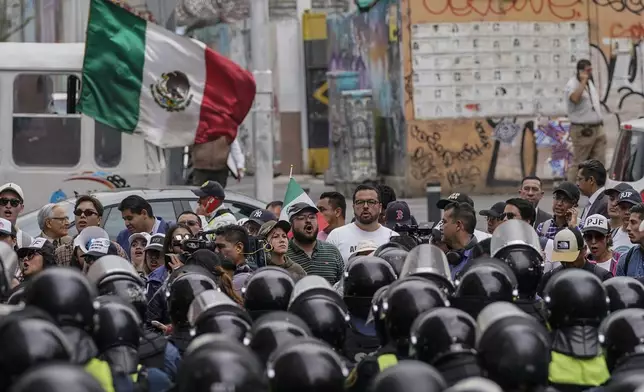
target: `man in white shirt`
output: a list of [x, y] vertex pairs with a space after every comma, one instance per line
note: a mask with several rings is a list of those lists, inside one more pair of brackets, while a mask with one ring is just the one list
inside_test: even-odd
[[378, 246], [387, 243], [392, 236], [398, 236], [397, 233], [383, 226], [379, 223], [382, 207], [378, 191], [375, 187], [363, 184], [358, 186], [354, 192], [353, 199], [353, 206], [355, 222], [337, 228], [331, 231], [326, 241], [336, 246], [340, 252], [346, 265], [351, 254], [357, 249], [361, 241], [371, 241]]
[[[442, 199], [437, 202], [437, 208], [444, 210], [446, 206], [450, 204], [455, 202], [460, 203], [466, 203], [470, 205], [474, 210], [474, 202], [467, 194], [463, 193], [453, 193], [445, 199]], [[475, 229], [474, 234], [478, 242], [491, 237], [491, 234]], [[440, 229], [441, 225], [440, 223], [435, 227]]]
[[579, 169], [576, 178], [576, 184], [583, 195], [589, 198], [581, 217], [581, 222], [585, 222], [586, 218], [591, 215], [600, 214], [608, 219], [608, 206], [609, 198], [604, 192], [607, 173], [603, 164], [599, 161], [595, 159], [590, 159], [579, 164]]

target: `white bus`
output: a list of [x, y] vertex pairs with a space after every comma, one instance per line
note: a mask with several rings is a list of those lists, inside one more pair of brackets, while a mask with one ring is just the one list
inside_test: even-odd
[[165, 186], [166, 180], [164, 151], [146, 142], [140, 137], [120, 132], [77, 112], [76, 105], [80, 92], [81, 75], [84, 47], [82, 43], [61, 44], [43, 43], [0, 43], [0, 183], [14, 182], [20, 185], [25, 193], [25, 212], [38, 208], [44, 204], [91, 191], [133, 187], [159, 188]]

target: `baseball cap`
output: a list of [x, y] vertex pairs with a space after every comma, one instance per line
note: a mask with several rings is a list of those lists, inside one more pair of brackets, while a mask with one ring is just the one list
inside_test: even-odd
[[11, 236], [15, 236], [16, 234], [15, 228], [13, 226], [11, 222], [3, 218], [0, 218], [0, 234], [10, 235]]
[[490, 209], [486, 210], [481, 210], [478, 215], [494, 218], [500, 218], [504, 212], [506, 204], [505, 202], [496, 202]]
[[282, 220], [277, 221], [273, 220], [265, 223], [261, 226], [258, 233], [258, 237], [266, 238], [271, 231], [275, 228], [281, 228], [287, 233], [290, 231], [291, 227], [290, 223], [286, 221]]
[[633, 190], [625, 190], [619, 194], [617, 201], [617, 204], [624, 203], [626, 203], [634, 205], [641, 203], [642, 203], [642, 199], [640, 195], [637, 191]]
[[116, 255], [118, 254], [116, 246], [108, 239], [102, 238], [91, 239], [88, 249], [84, 256], [92, 256], [98, 258], [108, 255]]
[[572, 262], [576, 260], [584, 244], [581, 234], [577, 228], [566, 228], [559, 231], [555, 236], [553, 242], [553, 250], [551, 260], [557, 262]]
[[445, 199], [442, 199], [437, 202], [437, 208], [444, 209], [448, 204], [456, 202], [462, 203], [466, 203], [474, 207], [474, 202], [467, 194], [463, 193], [453, 193]]
[[24, 194], [22, 188], [18, 185], [14, 183], [5, 183], [4, 185], [0, 186], [0, 193], [1, 193], [8, 190], [12, 191], [18, 195], [20, 199], [24, 202]]
[[201, 197], [206, 197], [210, 196], [218, 199], [225, 200], [225, 193], [223, 188], [218, 182], [209, 180], [205, 182], [197, 189], [192, 191], [196, 196]]
[[583, 226], [582, 233], [585, 233], [589, 231], [594, 231], [599, 232], [603, 234], [607, 234], [610, 230], [610, 228], [607, 218], [600, 214], [594, 214], [587, 217], [585, 221]]
[[356, 249], [351, 253], [349, 258], [352, 258], [356, 255], [360, 253], [367, 252], [374, 252], [378, 247], [375, 242], [374, 242], [370, 240], [363, 240], [358, 242]]
[[577, 186], [571, 182], [565, 181], [561, 183], [554, 189], [553, 194], [560, 192], [564, 193], [566, 196], [575, 202], [578, 202], [580, 197], [580, 192]]
[[109, 239], [109, 235], [106, 231], [99, 227], [91, 226], [92, 227], [87, 227], [81, 231], [81, 232], [74, 240], [73, 244], [74, 248], [79, 247], [83, 253], [87, 253], [91, 240], [99, 238]]
[[278, 217], [270, 211], [265, 209], [255, 209], [250, 215], [247, 221], [251, 221], [256, 223], [260, 225], [260, 226], [269, 221], [277, 221]]
[[145, 248], [146, 252], [148, 250], [155, 250], [162, 251], [163, 249], [164, 244], [165, 240], [165, 235], [163, 234], [158, 233], [151, 236]]
[[305, 211], [310, 211], [316, 213], [320, 211], [315, 207], [310, 204], [303, 202], [299, 202], [301, 203], [296, 203], [291, 206], [288, 207], [287, 212], [289, 220], [290, 221], [291, 221], [293, 217]]
[[412, 225], [412, 222], [410, 209], [407, 203], [403, 201], [394, 201], [389, 203], [386, 210], [385, 214], [386, 222], [386, 227], [393, 230], [396, 224], [407, 225]]
[[45, 238], [41, 237], [35, 237], [29, 245], [21, 248], [17, 252], [17, 256], [20, 258], [24, 258], [31, 251], [35, 250], [41, 252], [44, 256], [47, 255], [53, 257], [55, 250], [55, 246], [50, 241]]
[[612, 188], [608, 188], [604, 190], [604, 194], [609, 195], [616, 193], [618, 194], [624, 191], [635, 189], [630, 185], [625, 183], [619, 183]]
[[146, 243], [146, 246], [149, 241], [151, 236], [149, 233], [143, 232], [138, 232], [140, 233], [135, 233], [131, 235], [128, 239], [128, 242], [130, 246], [132, 245], [133, 241], [139, 238], [141, 238], [145, 239]]

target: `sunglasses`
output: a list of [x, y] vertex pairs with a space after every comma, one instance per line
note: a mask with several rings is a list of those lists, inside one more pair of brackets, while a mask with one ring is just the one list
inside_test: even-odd
[[12, 199], [4, 198], [0, 198], [0, 204], [1, 206], [5, 206], [8, 204], [9, 204], [13, 207], [18, 207], [21, 203], [22, 202], [18, 199]]
[[587, 234], [583, 234], [583, 239], [587, 242], [589, 242], [593, 240], [600, 241], [604, 239], [605, 239], [606, 236], [600, 233], [585, 233]]
[[77, 208], [74, 212], [74, 215], [79, 217], [83, 215], [87, 216], [85, 217], [90, 217], [98, 214], [97, 212], [89, 209], [84, 210], [78, 209]]
[[23, 261], [29, 261], [33, 259], [36, 255], [41, 255], [41, 253], [37, 251], [33, 251], [28, 253], [23, 257]]
[[191, 227], [200, 225], [199, 224], [199, 222], [194, 220], [187, 220], [189, 221], [184, 221], [183, 223]]

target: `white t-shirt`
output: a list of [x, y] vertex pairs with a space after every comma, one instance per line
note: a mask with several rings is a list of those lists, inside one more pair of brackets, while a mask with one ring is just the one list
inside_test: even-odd
[[616, 232], [613, 238], [613, 243], [612, 250], [622, 255], [628, 252], [630, 248], [636, 244], [631, 243], [627, 232], [620, 227]]
[[357, 248], [358, 244], [362, 241], [373, 241], [377, 247], [388, 242], [392, 236], [398, 236], [399, 234], [381, 225], [380, 228], [372, 232], [368, 232], [361, 229], [354, 223], [351, 223], [344, 226], [334, 229], [327, 238], [327, 241], [337, 247], [346, 263], [348, 262], [349, 257]]

